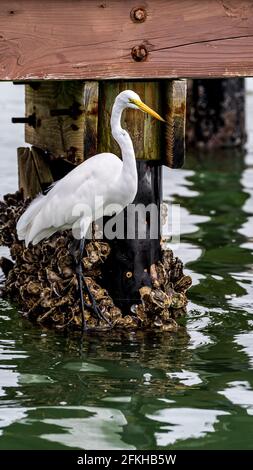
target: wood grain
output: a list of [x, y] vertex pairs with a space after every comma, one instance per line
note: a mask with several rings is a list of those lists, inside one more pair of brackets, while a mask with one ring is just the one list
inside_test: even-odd
[[17, 149], [18, 157], [18, 162], [19, 184], [19, 189], [23, 189], [25, 198], [28, 197], [34, 198], [38, 194], [46, 189], [53, 181], [52, 173], [51, 173], [48, 162], [45, 159], [44, 152], [34, 147], [30, 148], [21, 147]]
[[[65, 158], [73, 163], [77, 164], [82, 162], [84, 157], [84, 118], [83, 95], [84, 84], [80, 81], [61, 82], [55, 81], [47, 82], [43, 81], [38, 89], [33, 89], [30, 85], [26, 85], [26, 115], [36, 114], [36, 119], [38, 123], [36, 129], [26, 124], [25, 129], [25, 141], [35, 146], [48, 151], [55, 156]], [[50, 116], [51, 111], [67, 109], [74, 105], [72, 104], [77, 102], [80, 107], [80, 114], [75, 118], [66, 115]]]
[[172, 80], [166, 81], [165, 88], [165, 117], [167, 124], [165, 128], [165, 164], [171, 168], [180, 168], [184, 165], [185, 149], [185, 138], [186, 116], [187, 83], [186, 79], [182, 79], [178, 80]]
[[[53, 79], [83, 79], [144, 78], [210, 77], [253, 76], [253, 0], [146, 0], [140, 3], [146, 9], [147, 17], [145, 21], [140, 23], [131, 21], [130, 12], [132, 8], [138, 6], [136, 0], [63, 0], [38, 2], [34, 0], [0, 0], [0, 80]], [[147, 52], [146, 60], [135, 62], [131, 54], [132, 48], [144, 47]]]
[[84, 158], [86, 159], [96, 154], [98, 146], [97, 138], [98, 134], [98, 111], [99, 89], [99, 83], [94, 81], [92, 82], [86, 80], [84, 87], [84, 101], [83, 105], [84, 107]]

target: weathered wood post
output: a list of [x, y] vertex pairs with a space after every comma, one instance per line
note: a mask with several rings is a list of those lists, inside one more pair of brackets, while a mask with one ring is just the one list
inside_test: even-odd
[[[112, 243], [112, 251], [105, 268], [107, 272], [107, 288], [114, 296], [115, 301], [127, 314], [132, 304], [139, 299], [139, 288], [150, 283], [149, 276], [150, 266], [159, 260], [160, 252], [160, 241], [159, 237], [151, 239], [149, 214], [144, 215], [144, 220], [138, 221], [146, 229], [146, 238], [138, 239], [138, 225], [135, 213], [125, 209], [124, 214], [124, 239], [114, 239]], [[138, 177], [138, 192], [135, 199], [134, 204], [144, 204], [146, 207], [153, 202], [159, 209], [161, 193], [161, 182], [159, 162], [162, 148], [161, 137], [161, 123], [138, 111], [127, 109], [122, 117], [122, 126], [127, 129], [133, 141], [137, 161]], [[159, 82], [127, 82], [102, 82], [100, 88], [99, 127], [99, 135], [98, 139], [100, 151], [111, 151], [120, 156], [119, 147], [111, 135], [110, 120], [112, 105], [118, 93], [126, 89], [131, 89], [140, 95], [141, 99], [151, 107], [161, 113], [161, 99]], [[131, 239], [127, 238], [130, 226], [134, 227]], [[143, 220], [143, 214], [138, 214]], [[159, 225], [159, 219], [155, 222]]]
[[[129, 132], [133, 141], [137, 161], [138, 177], [138, 192], [135, 199], [136, 211], [133, 206], [130, 213], [129, 208], [125, 210], [124, 219], [124, 239], [113, 239], [111, 254], [105, 267], [106, 271], [107, 288], [112, 294], [116, 303], [120, 306], [123, 311], [128, 312], [130, 307], [139, 300], [139, 289], [145, 285], [151, 285], [150, 273], [152, 266], [159, 260], [161, 251], [160, 240], [160, 208], [162, 193], [161, 165], [165, 164], [171, 167], [181, 167], [184, 160], [184, 142], [186, 99], [186, 80], [176, 81], [141, 81], [101, 82], [100, 87], [99, 119], [98, 126], [98, 147], [100, 152], [109, 151], [119, 155], [120, 151], [111, 134], [110, 123], [110, 118], [112, 106], [117, 94], [126, 89], [130, 89], [139, 94], [142, 100], [166, 118], [167, 124], [160, 123], [147, 115], [131, 109], [126, 110], [122, 118], [122, 124]], [[146, 229], [142, 235], [138, 232], [139, 224]], [[146, 211], [138, 210], [141, 205], [145, 205]], [[157, 209], [155, 221], [154, 215], [154, 205]], [[133, 228], [129, 239], [129, 227]]]
[[186, 139], [188, 147], [194, 147], [208, 149], [234, 147], [242, 147], [246, 141], [245, 120], [245, 93], [244, 78], [235, 78], [213, 79], [212, 80], [204, 79], [189, 80], [188, 86], [187, 109], [187, 122]]
[[[36, 88], [26, 85], [26, 118], [33, 114], [33, 124], [26, 122], [25, 140], [33, 145], [31, 149], [27, 148], [18, 149], [20, 187], [24, 189], [25, 195], [33, 197], [39, 192], [44, 190], [55, 180], [61, 177], [75, 165], [99, 152], [112, 152], [120, 156], [120, 149], [111, 134], [110, 119], [113, 103], [119, 92], [126, 89], [131, 89], [137, 92], [142, 100], [165, 117], [167, 123], [163, 124], [140, 112], [127, 109], [122, 118], [122, 124], [129, 132], [133, 141], [136, 155], [139, 180], [138, 192], [134, 202], [137, 206], [143, 204], [148, 211], [144, 213], [138, 212], [139, 219], [137, 224], [135, 210], [130, 214], [125, 211], [124, 238], [113, 240], [111, 255], [105, 267], [106, 271], [105, 279], [107, 286], [115, 301], [127, 313], [131, 305], [139, 299], [139, 288], [150, 283], [150, 268], [160, 259], [160, 218], [161, 186], [161, 164], [176, 168], [182, 166], [184, 158], [184, 145], [186, 94], [186, 80], [166, 81], [141, 81], [79, 82], [52, 82], [42, 83]], [[149, 207], [153, 203], [157, 209], [156, 219], [152, 218]], [[139, 238], [138, 226], [145, 227], [143, 238]]]
[[[38, 192], [43, 191], [54, 181], [60, 178], [84, 160], [84, 129], [88, 129], [86, 133], [89, 137], [86, 142], [87, 155], [97, 147], [94, 143], [94, 136], [97, 130], [96, 125], [90, 116], [93, 106], [97, 113], [97, 96], [90, 84], [84, 85], [82, 81], [46, 81], [37, 83], [36, 87], [30, 84], [25, 85], [25, 94], [26, 114], [25, 118], [13, 118], [13, 123], [25, 121], [25, 139], [27, 143], [31, 144], [33, 148], [18, 148], [19, 186], [23, 188], [25, 196], [34, 197]], [[84, 90], [89, 100], [84, 101]]]

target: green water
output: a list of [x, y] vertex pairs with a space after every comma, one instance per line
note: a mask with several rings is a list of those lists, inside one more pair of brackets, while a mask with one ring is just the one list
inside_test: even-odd
[[[251, 193], [246, 181], [253, 169], [246, 167], [242, 156], [230, 153], [221, 155], [188, 158], [188, 169], [176, 173], [174, 184], [180, 195], [173, 197], [173, 187], [168, 195], [183, 206], [182, 223], [183, 229], [181, 254], [190, 260], [187, 265], [195, 284], [190, 293], [191, 301], [185, 329], [176, 335], [129, 334], [108, 336], [88, 336], [81, 344], [78, 336], [67, 336], [35, 327], [20, 318], [17, 312], [3, 301], [0, 307], [0, 448], [18, 449], [22, 448], [49, 449], [75, 448], [90, 449], [127, 449], [182, 448], [213, 449], [252, 449], [253, 413], [253, 307], [253, 269], [252, 238], [245, 234], [251, 221], [246, 205]], [[166, 179], [167, 186], [172, 176], [170, 172]]]
[[253, 449], [253, 254], [253, 146], [250, 141], [246, 156], [228, 151], [213, 155], [188, 155], [186, 169], [167, 173], [165, 177], [165, 198], [181, 204], [181, 244], [176, 253], [184, 259], [187, 270], [193, 277], [194, 285], [190, 292], [189, 310], [184, 329], [179, 334], [116, 334], [105, 336], [89, 335], [81, 343], [78, 335], [66, 336], [62, 333], [40, 329], [21, 319], [17, 311], [6, 302], [0, 301], [0, 449]]

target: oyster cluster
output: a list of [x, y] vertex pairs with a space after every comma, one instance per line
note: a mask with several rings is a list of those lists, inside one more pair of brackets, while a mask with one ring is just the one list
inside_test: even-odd
[[[80, 328], [82, 323], [79, 289], [76, 274], [75, 262], [69, 250], [72, 239], [71, 233], [67, 231], [56, 235], [34, 246], [25, 247], [24, 243], [17, 238], [16, 227], [16, 222], [31, 201], [23, 199], [22, 192], [18, 191], [14, 194], [8, 194], [0, 204], [0, 244], [9, 247], [12, 261], [6, 258], [0, 258], [0, 266], [5, 275], [5, 282], [0, 293], [5, 297], [18, 304], [24, 316], [38, 323], [59, 328]], [[178, 327], [176, 319], [186, 312], [187, 299], [186, 292], [191, 284], [191, 278], [184, 275], [182, 262], [169, 250], [163, 252], [161, 261], [151, 267], [150, 272], [152, 283], [152, 287], [145, 286], [140, 289], [140, 303], [132, 306], [131, 311], [128, 315], [123, 316], [121, 311], [114, 303], [113, 299], [103, 286], [103, 277], [101, 268], [110, 252], [110, 247], [108, 243], [103, 241], [91, 241], [86, 245], [83, 260], [84, 275], [89, 288], [101, 310], [108, 320], [113, 328], [130, 329], [140, 329], [153, 328], [157, 330], [176, 331]], [[86, 315], [87, 326], [91, 329], [105, 330], [110, 328], [106, 322], [102, 321], [98, 322], [87, 308]], [[89, 304], [89, 298], [84, 291], [85, 302]]]

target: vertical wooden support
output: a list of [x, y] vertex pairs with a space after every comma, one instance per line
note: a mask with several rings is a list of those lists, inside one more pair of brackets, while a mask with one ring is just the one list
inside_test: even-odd
[[235, 147], [242, 146], [245, 142], [246, 138], [245, 127], [245, 99], [244, 78], [227, 78], [225, 79], [205, 79], [189, 80], [188, 86], [187, 113], [187, 128], [186, 141], [188, 146], [209, 149], [225, 147]]
[[26, 116], [19, 118], [13, 118], [13, 122], [25, 123], [25, 138], [27, 142], [33, 145], [32, 150], [25, 148], [18, 149], [19, 186], [23, 188], [25, 197], [34, 197], [54, 181], [61, 178], [76, 165], [82, 162], [86, 158], [97, 153], [98, 104], [98, 82], [87, 82], [77, 81], [55, 82], [38, 82], [27, 84], [25, 88]]
[[[126, 89], [130, 89], [136, 92], [146, 104], [167, 118], [167, 124], [162, 123], [136, 110], [126, 110], [122, 118], [122, 126], [128, 130], [132, 138], [136, 156], [139, 182], [138, 189], [134, 204], [142, 204], [147, 207], [152, 203], [157, 205], [158, 210], [157, 215], [158, 237], [152, 239], [152, 229], [148, 212], [145, 219], [141, 221], [146, 227], [147, 235], [146, 239], [139, 239], [136, 226], [135, 234], [133, 239], [113, 240], [111, 254], [105, 267], [106, 271], [107, 288], [112, 294], [115, 301], [125, 313], [129, 313], [129, 308], [139, 300], [139, 289], [144, 285], [151, 285], [150, 274], [151, 266], [159, 260], [161, 251], [160, 242], [160, 205], [162, 188], [161, 187], [161, 165], [165, 164], [172, 167], [181, 167], [184, 159], [185, 116], [186, 102], [186, 80], [180, 80], [163, 82], [159, 81], [145, 82], [102, 82], [100, 88], [99, 127], [98, 131], [99, 151], [109, 151], [120, 155], [120, 151], [111, 134], [110, 120], [112, 105], [118, 93]], [[127, 210], [125, 210], [124, 218], [125, 226], [136, 221], [127, 219]]]
[[[147, 227], [147, 239], [139, 239], [135, 222], [135, 215], [129, 220], [126, 209], [124, 215], [125, 238], [121, 240], [115, 239], [111, 245], [111, 254], [105, 267], [106, 271], [107, 288], [112, 295], [115, 302], [125, 313], [129, 313], [131, 306], [139, 301], [139, 288], [150, 283], [150, 268], [153, 263], [157, 262], [160, 256], [160, 238], [150, 239], [150, 233], [151, 229], [148, 218], [140, 222]], [[135, 110], [127, 109], [122, 116], [122, 127], [127, 129], [133, 141], [137, 161], [138, 179], [138, 191], [134, 203], [147, 205], [154, 203], [160, 206], [161, 182], [159, 167], [161, 155], [161, 123], [147, 115]], [[99, 152], [110, 151], [120, 156], [120, 149], [111, 134], [110, 121], [112, 106], [117, 95], [123, 90], [130, 89], [138, 93], [142, 100], [156, 111], [162, 113], [160, 89], [160, 82], [125, 82], [103, 82], [100, 86], [99, 128], [98, 132]], [[135, 231], [133, 239], [127, 239], [127, 224], [135, 225]]]
[[167, 122], [167, 125], [165, 129], [165, 160], [164, 164], [172, 168], [180, 168], [183, 166], [185, 154], [185, 138], [186, 116], [186, 104], [187, 80], [184, 79], [180, 80], [175, 80], [167, 81], [165, 87], [165, 118]]
[[26, 148], [20, 147], [18, 150], [18, 162], [19, 184], [19, 188], [23, 190], [25, 198], [29, 197], [33, 198], [39, 193], [44, 191], [49, 185], [53, 183], [53, 177], [49, 167], [48, 162], [45, 157], [45, 152], [41, 151], [41, 150], [34, 147], [30, 148]]
[[19, 150], [19, 163], [20, 185], [24, 187], [25, 195], [34, 196], [54, 179], [64, 175], [71, 167], [62, 167], [61, 162], [77, 164], [99, 152], [112, 152], [120, 156], [120, 149], [111, 134], [110, 120], [113, 103], [117, 95], [123, 90], [130, 89], [138, 93], [144, 102], [166, 118], [167, 123], [162, 123], [145, 114], [128, 108], [122, 116], [122, 126], [128, 130], [133, 141], [136, 157], [139, 183], [138, 190], [134, 203], [148, 206], [155, 203], [157, 209], [156, 219], [157, 232], [154, 237], [149, 211], [142, 215], [141, 224], [146, 227], [146, 238], [140, 240], [135, 221], [135, 214], [131, 214], [132, 220], [127, 220], [126, 210], [124, 215], [126, 231], [129, 223], [136, 226], [132, 239], [127, 239], [127, 232], [123, 240], [114, 239], [111, 254], [105, 267], [107, 286], [117, 304], [128, 314], [130, 306], [139, 300], [139, 290], [142, 286], [151, 284], [150, 277], [151, 266], [160, 259], [160, 226], [161, 168], [162, 163], [174, 168], [182, 166], [184, 159], [184, 141], [186, 85], [185, 80], [168, 81], [99, 82], [43, 82], [37, 87], [26, 86], [26, 113], [29, 120], [26, 124], [26, 141], [37, 147]]
[[96, 154], [98, 149], [98, 108], [99, 90], [99, 86], [98, 82], [94, 81], [85, 82], [84, 89], [84, 146], [84, 158], [86, 159]]
[[[115, 239], [110, 242], [111, 246], [111, 252], [104, 267], [104, 279], [106, 287], [113, 297], [115, 304], [119, 306], [125, 314], [129, 314], [132, 306], [140, 301], [139, 289], [143, 286], [151, 286], [151, 281], [150, 274], [152, 265], [158, 261], [161, 255], [160, 236], [160, 215], [161, 189], [161, 167], [156, 161], [152, 161], [137, 160], [138, 182], [138, 191], [133, 204], [142, 204], [146, 207], [154, 203], [158, 209], [158, 218], [156, 221], [158, 232], [158, 238], [152, 238], [154, 229], [151, 225], [150, 215], [148, 211], [144, 216], [138, 215], [138, 219], [141, 225], [146, 228], [146, 238], [140, 239], [137, 228], [138, 226], [135, 213], [128, 214], [128, 208], [124, 212], [124, 225], [125, 239]], [[127, 239], [127, 227], [134, 227], [135, 231], [132, 239]]]
[[[110, 117], [113, 103], [117, 95], [122, 91], [129, 89], [138, 93], [142, 100], [158, 112], [162, 113], [162, 103], [160, 91], [160, 82], [134, 82], [122, 81], [120, 82], [101, 82], [100, 87], [99, 114], [99, 124], [98, 139], [100, 152], [109, 151], [118, 155], [120, 154], [120, 149], [111, 134]], [[122, 126], [127, 129], [133, 141], [136, 157], [139, 160], [159, 160], [161, 155], [161, 123], [150, 116], [139, 111], [127, 109], [122, 116]]]
[[40, 82], [40, 86], [36, 89], [27, 84], [25, 90], [26, 116], [34, 116], [33, 123], [25, 125], [25, 141], [39, 148], [46, 150], [56, 157], [62, 157], [77, 165], [83, 161], [84, 153], [83, 135], [84, 129], [84, 108], [83, 104], [84, 88], [84, 83], [81, 81], [46, 81]]

